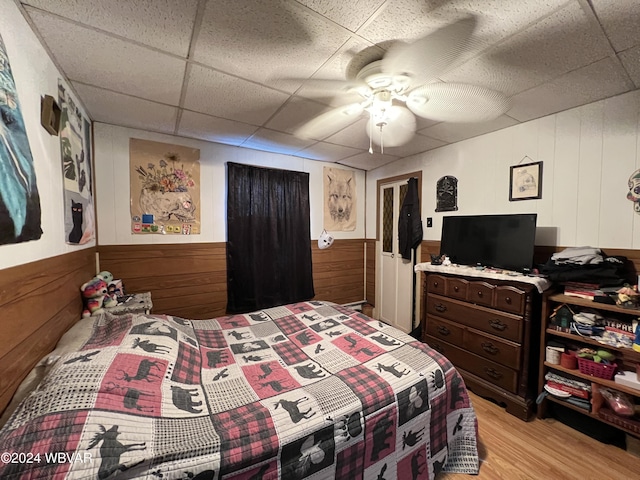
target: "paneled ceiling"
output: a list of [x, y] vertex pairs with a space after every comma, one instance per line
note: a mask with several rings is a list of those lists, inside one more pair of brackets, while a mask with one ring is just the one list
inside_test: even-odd
[[[368, 170], [407, 156], [640, 88], [640, 0], [171, 0], [16, 0], [32, 27], [95, 121], [266, 151], [276, 152]], [[298, 138], [292, 134], [300, 125], [327, 110], [350, 102], [344, 95], [310, 88], [313, 79], [349, 80], [366, 62], [379, 59], [397, 42], [412, 42], [470, 13], [476, 16], [478, 23], [470, 43], [452, 67], [438, 77], [439, 81], [472, 83], [504, 92], [510, 98], [510, 109], [495, 120], [471, 124], [418, 120], [416, 136], [407, 144], [370, 153], [366, 127], [366, 113], [341, 130], [317, 139]]]

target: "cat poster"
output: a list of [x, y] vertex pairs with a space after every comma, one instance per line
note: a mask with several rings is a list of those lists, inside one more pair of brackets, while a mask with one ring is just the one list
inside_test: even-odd
[[130, 180], [132, 233], [137, 234], [174, 234], [187, 235], [200, 233], [200, 149], [133, 138], [130, 141]]
[[60, 141], [63, 173], [65, 228], [65, 241], [70, 244], [81, 245], [95, 239], [95, 229], [91, 166], [91, 124], [78, 108], [77, 103], [60, 80], [58, 86], [59, 105], [61, 109], [60, 134]]
[[32, 154], [25, 128], [24, 121], [8, 56], [2, 37], [0, 35], [0, 244], [17, 243], [40, 239], [42, 234], [41, 223], [41, 209]]
[[328, 167], [324, 167], [324, 229], [328, 231], [354, 231], [356, 226], [356, 189], [354, 172], [350, 170], [336, 169]]

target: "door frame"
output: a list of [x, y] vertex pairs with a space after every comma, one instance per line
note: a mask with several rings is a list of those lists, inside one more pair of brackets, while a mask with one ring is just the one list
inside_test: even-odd
[[[378, 306], [381, 299], [379, 297], [378, 272], [378, 260], [380, 249], [380, 194], [381, 186], [386, 184], [393, 183], [411, 178], [417, 178], [418, 182], [418, 189], [420, 201], [420, 215], [422, 219], [422, 170], [421, 170], [384, 178], [378, 179], [376, 183], [376, 224], [374, 278], [375, 280], [375, 301]], [[421, 296], [416, 293], [420, 291], [420, 282], [416, 282], [416, 288], [413, 293], [415, 300], [416, 309], [415, 314], [415, 319], [419, 319], [421, 307], [419, 299]], [[416, 259], [420, 258], [419, 254], [421, 247], [419, 246], [415, 253]], [[379, 312], [374, 308], [374, 317], [379, 320]], [[414, 324], [411, 328], [415, 328]]]

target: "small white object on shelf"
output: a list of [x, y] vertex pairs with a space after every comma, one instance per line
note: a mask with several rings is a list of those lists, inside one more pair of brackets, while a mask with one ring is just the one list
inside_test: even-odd
[[614, 378], [615, 382], [640, 391], [640, 382], [638, 380], [636, 372], [626, 371], [621, 371], [616, 374]]

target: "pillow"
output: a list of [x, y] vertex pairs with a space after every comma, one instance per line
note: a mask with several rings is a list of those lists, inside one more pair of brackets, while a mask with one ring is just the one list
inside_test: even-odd
[[89, 339], [93, 331], [93, 324], [96, 317], [83, 318], [71, 327], [61, 338], [52, 352], [44, 356], [33, 369], [29, 372], [25, 378], [20, 384], [13, 397], [0, 418], [0, 428], [5, 424], [21, 402], [35, 389], [57, 361], [64, 355], [79, 350]]

